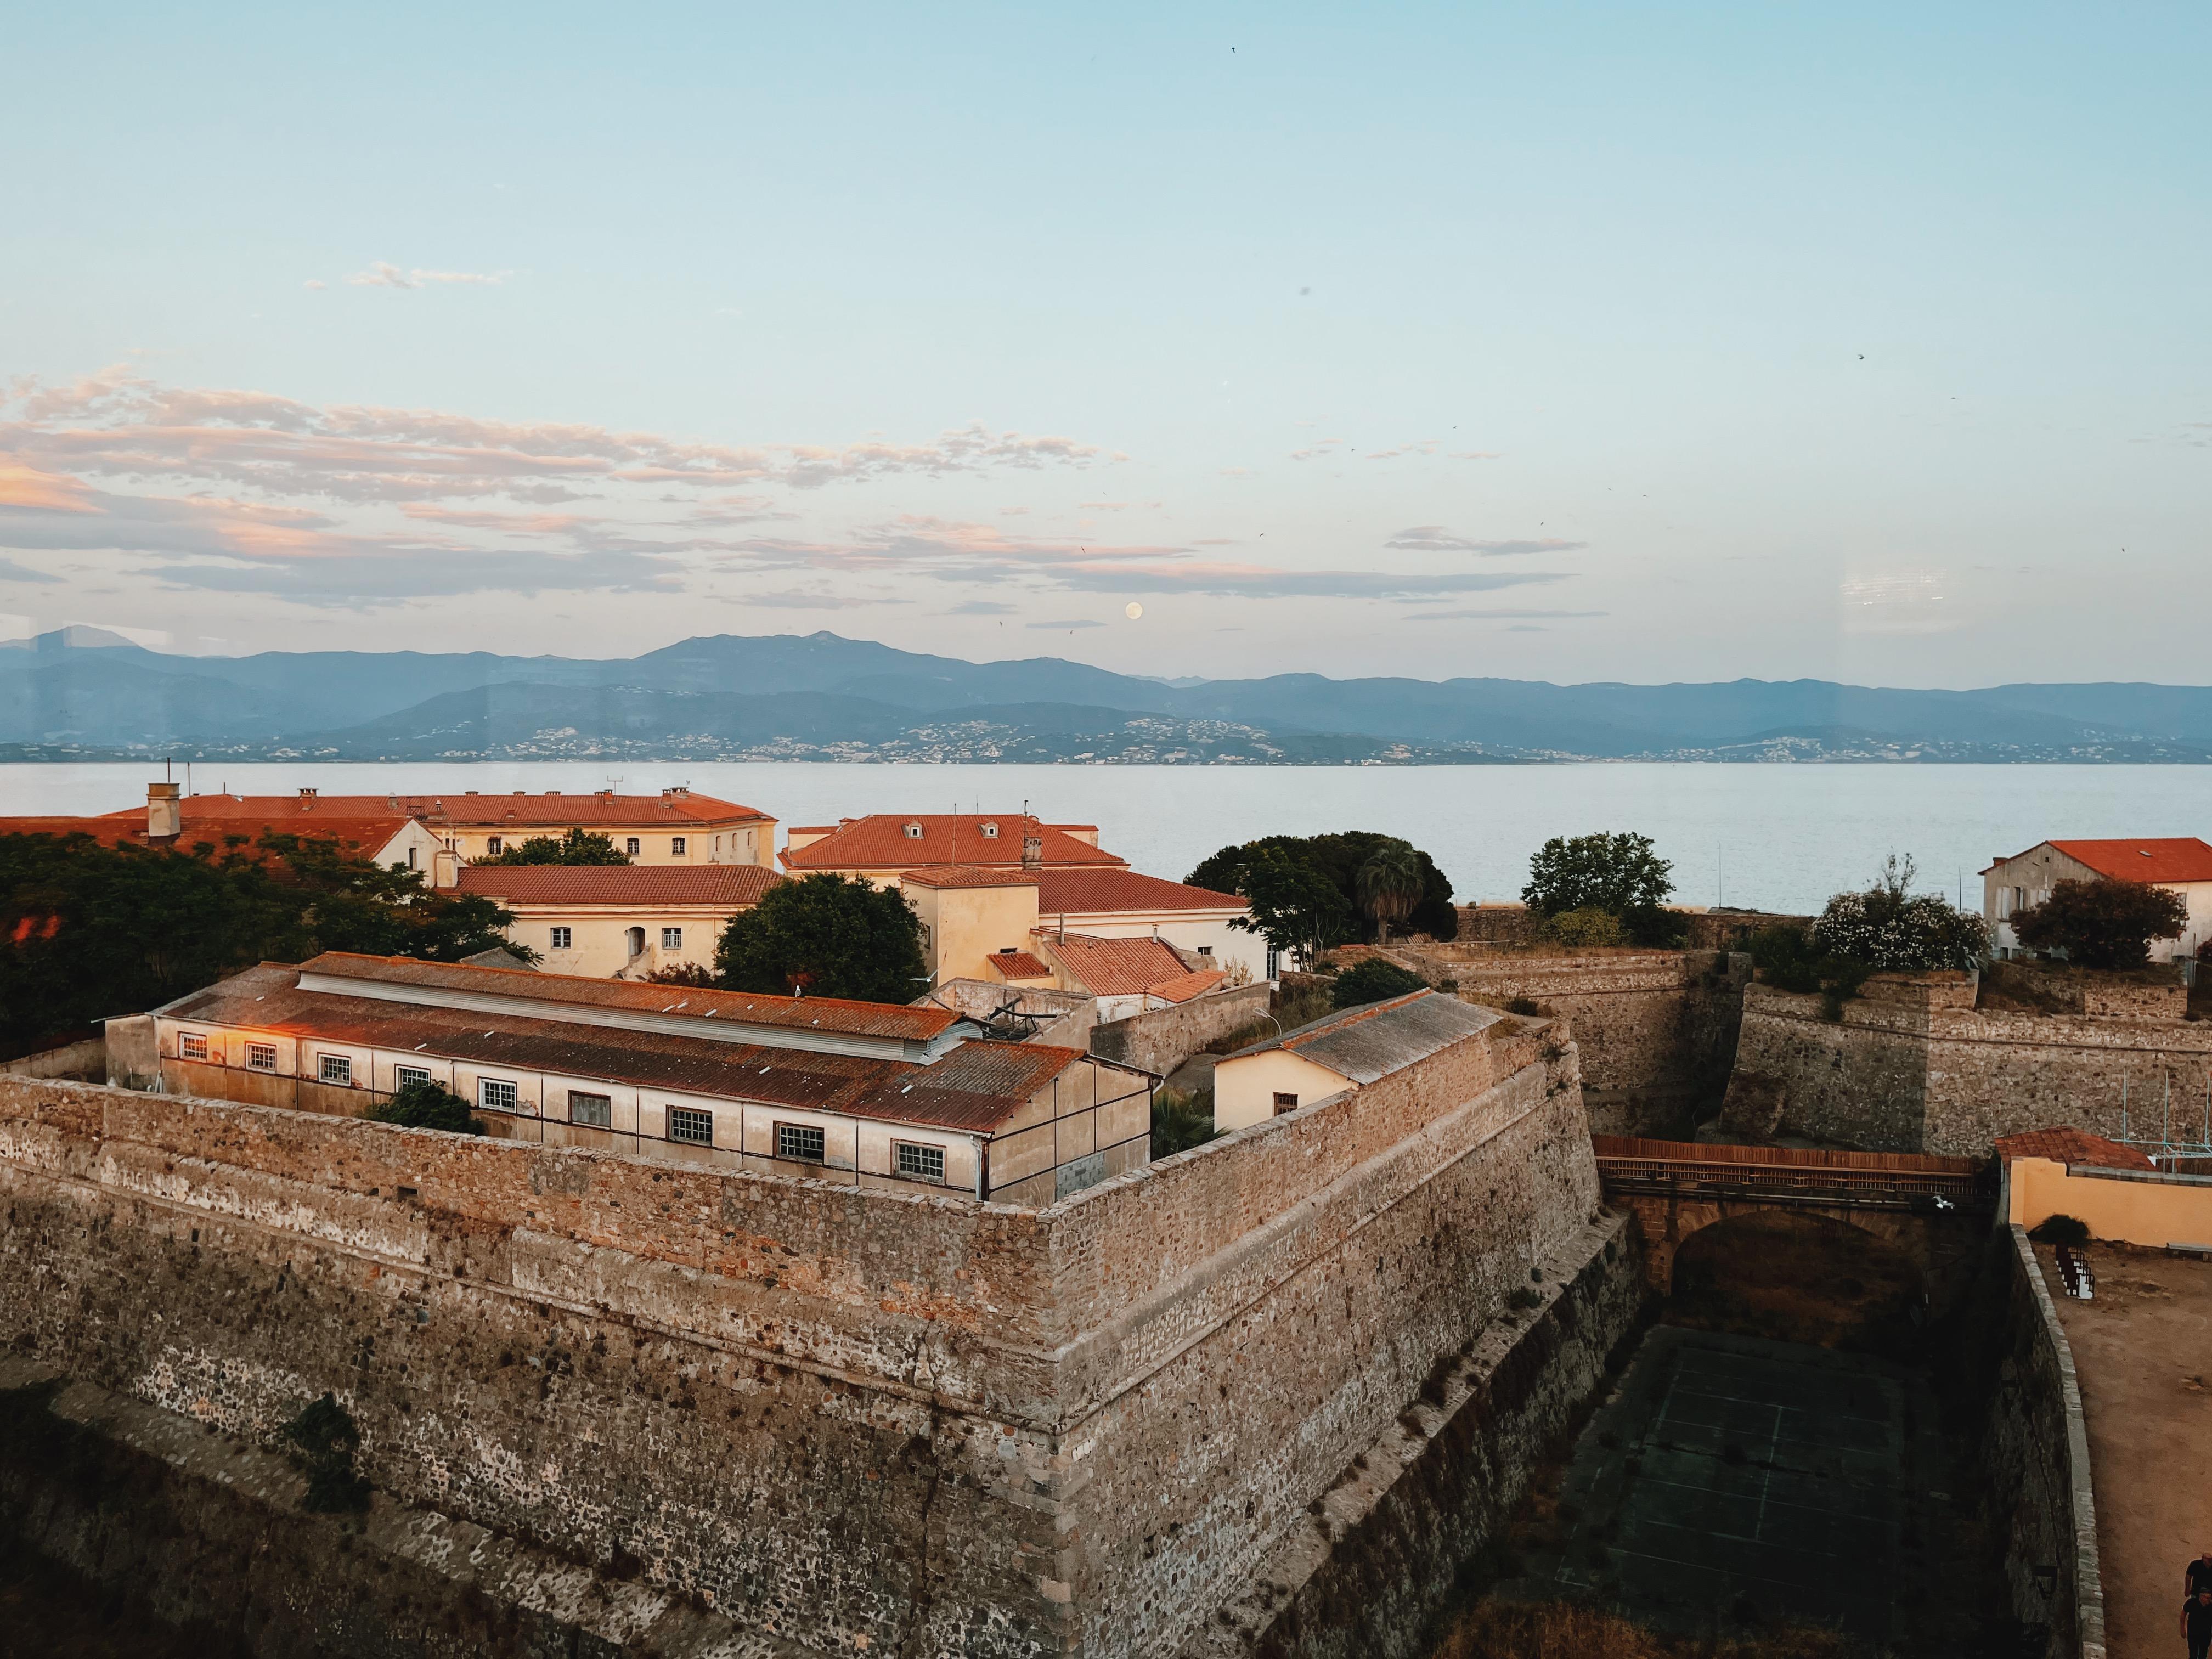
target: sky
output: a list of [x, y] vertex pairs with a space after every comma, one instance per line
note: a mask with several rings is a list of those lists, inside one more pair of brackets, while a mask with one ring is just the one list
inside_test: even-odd
[[1291, 672], [1637, 681], [1817, 678], [1929, 687], [2027, 679], [2203, 681], [2197, 623], [2212, 596], [2212, 155], [2201, 117], [2212, 15], [2201, 7], [684, 7], [258, 8], [35, 8], [11, 20], [0, 185], [0, 638], [85, 623], [190, 653], [361, 647], [624, 657], [695, 635], [834, 632], [975, 659], [1056, 654], [1128, 672], [1218, 678]]

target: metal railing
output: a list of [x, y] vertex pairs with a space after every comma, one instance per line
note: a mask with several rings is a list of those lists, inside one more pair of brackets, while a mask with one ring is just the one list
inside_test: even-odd
[[1811, 1194], [1880, 1202], [1928, 1195], [1958, 1200], [1988, 1197], [1995, 1189], [1991, 1171], [1985, 1161], [1932, 1155], [1828, 1152], [1821, 1150], [1711, 1146], [1602, 1135], [1592, 1137], [1600, 1176], [1607, 1185], [1669, 1189]]

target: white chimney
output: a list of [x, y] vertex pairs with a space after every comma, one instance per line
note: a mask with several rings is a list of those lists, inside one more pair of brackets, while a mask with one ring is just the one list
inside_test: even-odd
[[148, 834], [149, 840], [174, 842], [181, 834], [181, 786], [173, 782], [149, 783], [148, 789]]

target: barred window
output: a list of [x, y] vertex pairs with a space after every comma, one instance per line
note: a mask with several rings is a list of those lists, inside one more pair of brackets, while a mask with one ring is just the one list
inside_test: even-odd
[[1295, 1093], [1276, 1091], [1273, 1095], [1273, 1115], [1281, 1115], [1295, 1111], [1299, 1105], [1299, 1097]]
[[713, 1115], [709, 1109], [672, 1107], [669, 1110], [669, 1139], [685, 1143], [712, 1146], [713, 1139]]
[[572, 929], [567, 927], [553, 927], [550, 930], [550, 949], [556, 951], [567, 951], [572, 947]]
[[246, 1048], [246, 1065], [249, 1069], [271, 1073], [276, 1071], [278, 1064], [277, 1050], [274, 1045], [261, 1043], [247, 1043]]
[[825, 1133], [821, 1127], [777, 1123], [775, 1127], [775, 1156], [780, 1158], [819, 1163], [825, 1159]]
[[641, 848], [641, 838], [633, 836], [626, 839], [625, 850], [628, 856], [634, 858], [640, 854]]
[[488, 837], [487, 845], [488, 854], [496, 856], [503, 852], [503, 837], [496, 836]]
[[319, 1055], [319, 1079], [323, 1083], [334, 1085], [350, 1086], [353, 1079], [350, 1057], [325, 1054]]
[[681, 927], [664, 927], [660, 933], [661, 949], [665, 951], [680, 951], [683, 946], [683, 934]]
[[433, 1082], [433, 1073], [428, 1068], [405, 1065], [395, 1066], [394, 1079], [395, 1091], [419, 1085], [428, 1085]]
[[905, 1177], [941, 1183], [945, 1180], [945, 1156], [942, 1147], [895, 1141], [894, 1147], [896, 1173]]
[[611, 1103], [609, 1096], [571, 1091], [568, 1095], [569, 1113], [571, 1123], [604, 1128], [611, 1127]]
[[208, 1057], [208, 1042], [204, 1034], [180, 1033], [179, 1038], [179, 1057], [189, 1060], [205, 1060]]
[[483, 1077], [478, 1082], [478, 1104], [486, 1109], [513, 1113], [519, 1109], [519, 1088], [513, 1081]]

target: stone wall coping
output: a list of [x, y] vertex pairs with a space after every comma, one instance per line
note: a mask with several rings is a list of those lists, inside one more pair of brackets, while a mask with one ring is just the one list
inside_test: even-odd
[[2176, 1171], [2129, 1170], [2102, 1166], [2069, 1164], [2066, 1166], [2069, 1178], [2124, 1181], [2148, 1184], [2212, 1187], [2212, 1175], [2193, 1175]]
[[2034, 1298], [2044, 1335], [2054, 1352], [2060, 1379], [2067, 1437], [2066, 1455], [2072, 1504], [2075, 1559], [2074, 1568], [2075, 1620], [2074, 1652], [2081, 1659], [2106, 1659], [2104, 1603], [2097, 1536], [2093, 1482], [2085, 1416], [2075, 1362], [2042, 1270], [2025, 1228], [2016, 1224], [2008, 1226], [2016, 1258]]

